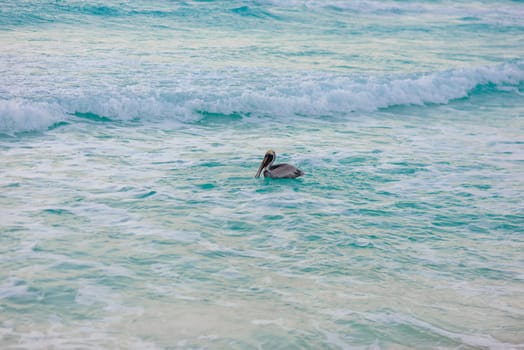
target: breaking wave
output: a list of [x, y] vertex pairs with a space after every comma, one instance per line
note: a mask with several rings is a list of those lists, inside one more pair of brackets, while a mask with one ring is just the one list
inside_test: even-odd
[[343, 116], [352, 112], [371, 112], [395, 106], [414, 105], [448, 104], [452, 100], [465, 98], [477, 92], [479, 87], [489, 87], [497, 91], [513, 91], [521, 95], [524, 78], [524, 62], [513, 62], [498, 65], [420, 74], [376, 76], [370, 75], [347, 75], [314, 72], [278, 74], [272, 73], [227, 71], [190, 74], [188, 78], [174, 81], [171, 85], [129, 90], [116, 87], [108, 91], [78, 91], [70, 96], [53, 96], [43, 100], [21, 97], [0, 100], [0, 132], [11, 133], [33, 130], [44, 130], [59, 122], [88, 115], [96, 115], [95, 121], [106, 120], [147, 120], [170, 119], [182, 122], [195, 122], [207, 114], [232, 115], [287, 118], [299, 115], [314, 118], [325, 116]]

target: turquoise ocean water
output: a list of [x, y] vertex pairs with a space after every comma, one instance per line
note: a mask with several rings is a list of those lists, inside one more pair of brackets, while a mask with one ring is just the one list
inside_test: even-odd
[[[230, 0], [160, 1], [0, 0], [0, 349], [524, 349], [524, 3], [520, 1]], [[297, 180], [254, 179], [259, 164], [268, 148], [276, 150], [278, 160], [299, 166], [307, 175]]]

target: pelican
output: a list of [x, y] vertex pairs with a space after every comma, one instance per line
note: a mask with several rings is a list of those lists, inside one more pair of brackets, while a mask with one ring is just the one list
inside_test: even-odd
[[264, 170], [263, 175], [270, 178], [296, 178], [300, 176], [304, 175], [304, 172], [297, 168], [291, 165], [287, 164], [279, 164], [273, 165], [276, 158], [276, 153], [272, 150], [268, 150], [265, 155], [263, 159], [255, 176], [256, 178], [260, 177], [262, 170]]

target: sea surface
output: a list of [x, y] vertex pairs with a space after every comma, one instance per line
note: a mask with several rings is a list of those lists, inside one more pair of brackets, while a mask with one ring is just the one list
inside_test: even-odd
[[[524, 1], [230, 0], [97, 0], [0, 0], [0, 349], [524, 349]], [[294, 164], [306, 173], [299, 179], [274, 180], [253, 178], [267, 149], [276, 151], [278, 161]]]

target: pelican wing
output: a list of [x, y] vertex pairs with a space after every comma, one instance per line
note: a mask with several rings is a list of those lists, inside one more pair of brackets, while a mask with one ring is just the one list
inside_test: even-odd
[[269, 170], [270, 176], [270, 177], [275, 178], [295, 178], [304, 175], [304, 172], [297, 168], [289, 164], [276, 164], [278, 165], [271, 166]]

